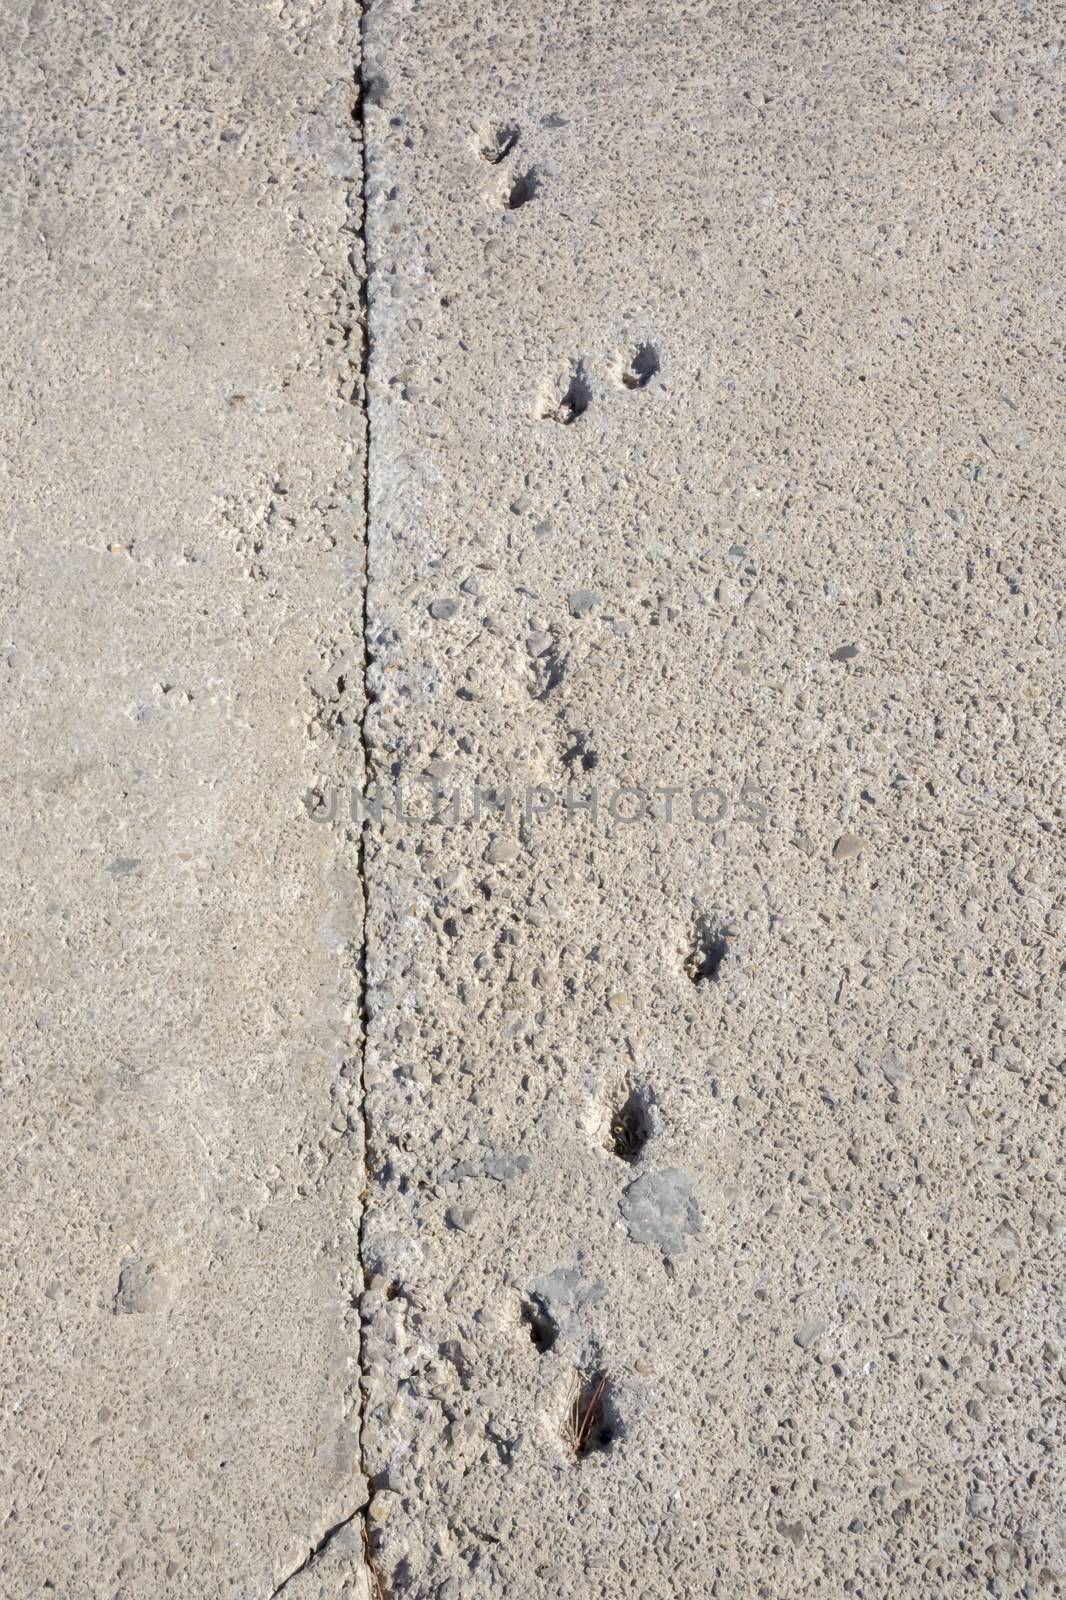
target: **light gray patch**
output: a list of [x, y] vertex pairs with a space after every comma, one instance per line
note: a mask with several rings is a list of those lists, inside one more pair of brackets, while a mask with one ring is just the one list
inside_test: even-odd
[[141, 858], [118, 857], [111, 862], [107, 869], [109, 874], [115, 876], [129, 875], [141, 865]]
[[890, 1050], [885, 1053], [880, 1062], [880, 1068], [887, 1081], [895, 1088], [906, 1082], [907, 1076], [906, 1068], [900, 1061], [895, 1051]]
[[509, 1182], [527, 1172], [531, 1163], [531, 1156], [486, 1151], [481, 1155], [459, 1161], [442, 1175], [441, 1181], [446, 1183], [469, 1177], [486, 1177], [502, 1182]]
[[113, 1304], [115, 1314], [141, 1314], [165, 1309], [170, 1299], [170, 1288], [166, 1278], [156, 1263], [129, 1258], [122, 1265]]
[[701, 1223], [699, 1207], [691, 1178], [678, 1169], [665, 1169], [644, 1175], [626, 1188], [620, 1206], [632, 1241], [658, 1246], [667, 1255], [681, 1255], [686, 1249], [686, 1236], [699, 1232]]
[[582, 618], [589, 614], [597, 604], [597, 597], [592, 591], [580, 589], [570, 592], [568, 599], [568, 604], [571, 616], [576, 619]]
[[602, 1296], [604, 1288], [602, 1279], [586, 1279], [578, 1268], [558, 1267], [534, 1280], [529, 1287], [563, 1337], [578, 1337], [581, 1313]]

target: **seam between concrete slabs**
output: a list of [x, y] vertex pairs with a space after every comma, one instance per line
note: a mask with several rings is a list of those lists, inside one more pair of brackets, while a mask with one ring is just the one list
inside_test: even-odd
[[[354, 198], [358, 207], [354, 230], [357, 254], [355, 274], [360, 342], [358, 380], [364, 466], [362, 517], [363, 572], [361, 634], [362, 647], [359, 732], [361, 773], [364, 784], [369, 784], [370, 758], [367, 724], [369, 708], [368, 672], [369, 654], [369, 621], [371, 434], [369, 387], [371, 337], [367, 219], [367, 149], [365, 115], [367, 89], [365, 35], [369, 4], [364, 0], [358, 6], [358, 52], [353, 109], [359, 164], [359, 188]], [[368, 966], [369, 895], [365, 824], [360, 822], [356, 845], [356, 863], [362, 898], [362, 938], [358, 992], [358, 1012], [360, 1063], [359, 1108], [363, 1169], [357, 1269], [364, 1292], [370, 1286], [365, 1253], [365, 1233], [371, 1174], [366, 1083], [366, 1053], [369, 1033], [367, 1000]], [[367, 1491], [363, 1504], [353, 1516], [360, 1516], [365, 1583], [372, 1599], [382, 1592], [373, 1561], [368, 1517], [372, 1487], [368, 1476], [364, 1432], [369, 1379], [366, 1365], [367, 1335], [360, 1307], [359, 1322], [358, 1377], [361, 1414], [359, 1421], [359, 1467]]]
[[[356, 7], [355, 48], [349, 108], [357, 170], [347, 189], [346, 264], [338, 264], [338, 285], [350, 299], [346, 309], [354, 314], [344, 331], [347, 344], [357, 335], [359, 344], [357, 356], [348, 362], [352, 386], [348, 401], [359, 412], [360, 426], [354, 442], [363, 459], [362, 495], [358, 531], [362, 555], [361, 611], [358, 628], [358, 682], [356, 688], [360, 709], [357, 728], [359, 779], [366, 786], [369, 757], [366, 723], [367, 711], [370, 437], [368, 386], [370, 338], [366, 225], [367, 208], [366, 183], [365, 93], [363, 34], [368, 7], [361, 4]], [[349, 1114], [358, 1117], [360, 1157], [363, 1169], [359, 1191], [360, 1213], [356, 1241], [355, 1283], [367, 1288], [364, 1246], [366, 1203], [370, 1179], [365, 1070], [365, 1052], [367, 1037], [366, 960], [368, 893], [364, 828], [351, 822], [344, 829], [345, 845], [354, 847], [354, 871], [360, 893], [357, 942], [348, 958], [355, 975], [355, 1037], [349, 1042], [358, 1051], [357, 1104]], [[372, 1561], [367, 1518], [371, 1498], [363, 1436], [367, 1376], [365, 1360], [366, 1335], [363, 1317], [357, 1307], [356, 1338], [356, 1383], [360, 1409], [358, 1421], [358, 1475], [366, 1490], [361, 1502], [322, 1533], [305, 1556], [273, 1589], [268, 1600], [275, 1600], [321, 1561], [340, 1534], [358, 1522], [363, 1559], [362, 1579], [369, 1600], [377, 1600], [382, 1588]], [[342, 789], [354, 779], [350, 762], [341, 762], [335, 777]]]

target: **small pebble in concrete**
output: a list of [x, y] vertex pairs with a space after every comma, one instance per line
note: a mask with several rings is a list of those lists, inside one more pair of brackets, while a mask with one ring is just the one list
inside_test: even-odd
[[796, 1331], [793, 1336], [795, 1344], [805, 1351], [809, 1348], [825, 1333], [828, 1325], [824, 1319], [810, 1319], [802, 1324]]
[[571, 616], [576, 619], [580, 619], [586, 616], [593, 610], [597, 603], [597, 596], [592, 592], [583, 588], [569, 592], [568, 605]]

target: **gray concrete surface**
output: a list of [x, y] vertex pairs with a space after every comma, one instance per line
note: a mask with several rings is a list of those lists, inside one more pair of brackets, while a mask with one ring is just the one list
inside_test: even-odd
[[86, 1600], [268, 1596], [366, 1496], [358, 1462], [357, 1234], [363, 1166], [357, 1107], [359, 886], [351, 841], [308, 822], [301, 798], [337, 761], [338, 680], [360, 652], [363, 492], [357, 296], [358, 142], [351, 115], [357, 19], [337, 5], [226, 4], [15, 4], [4, 9], [3, 672], [4, 677], [2, 1282], [3, 1308], [0, 1594]]
[[[6, 752], [3, 1364], [3, 1596], [472, 1600], [536, 1597], [1053, 1596], [1066, 1590], [1061, 932], [1062, 20], [1050, 6], [1008, 4], [496, 5], [227, 0], [219, 8], [14, 6], [7, 16], [4, 407]], [[364, 142], [368, 375], [359, 330]], [[388, 792], [380, 815], [351, 813], [366, 783]]]
[[[1062, 1439], [1061, 767], [1057, 767], [1062, 485], [1062, 16], [1045, 5], [592, 5], [396, 3], [373, 5], [367, 24], [371, 357], [370, 752], [375, 771], [433, 772], [462, 795], [460, 821], [385, 830], [370, 851], [368, 1125], [366, 1460], [385, 1591], [431, 1600], [508, 1596], [1058, 1595], [1066, 1581]], [[576, 793], [677, 787], [673, 821], [567, 820], [559, 795], [571, 777]], [[531, 824], [470, 820], [470, 791], [527, 778], [556, 796]], [[577, 1374], [607, 1374], [607, 1416], [576, 1460], [567, 1426]], [[715, 783], [729, 810], [719, 823], [693, 821], [690, 789]]]

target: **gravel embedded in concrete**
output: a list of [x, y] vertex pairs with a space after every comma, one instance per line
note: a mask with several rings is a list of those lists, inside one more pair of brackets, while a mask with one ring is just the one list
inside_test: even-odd
[[[1065, 1588], [1060, 627], [1063, 49], [1046, 5], [560, 6], [314, 0], [88, 10], [15, 3], [6, 38], [2, 465], [9, 509], [3, 596], [9, 777], [2, 873], [6, 929], [1, 1594], [62, 1600], [594, 1600], [638, 1596], [1054, 1596]], [[364, 153], [369, 347], [362, 340]]]
[[[399, 1500], [373, 1540], [386, 1591], [432, 1600], [530, 1596], [1054, 1593], [1066, 1580], [1061, 1463], [1061, 1061], [1055, 717], [1063, 242], [1055, 150], [1063, 135], [1061, 42], [1047, 7], [645, 7], [372, 7], [366, 45], [380, 93], [367, 111], [371, 446], [369, 752], [375, 773], [446, 763], [460, 820], [380, 831], [370, 842], [366, 1470]], [[603, 1373], [610, 1381], [611, 1441], [576, 1455], [573, 1407]], [[634, 1164], [616, 1135], [633, 1091], [648, 1092], [650, 1132]], [[472, 1169], [469, 1146], [531, 1159], [506, 1183]], [[472, 818], [471, 793], [512, 783], [515, 807]], [[447, 626], [428, 623], [426, 604], [443, 594], [476, 595]], [[596, 1285], [568, 1303], [545, 1285]]]
[[358, 779], [359, 742], [337, 743], [345, 719], [361, 715], [362, 432], [352, 252], [358, 252], [359, 137], [351, 118], [356, 17], [337, 5], [101, 6], [19, 4], [5, 11], [3, 111], [7, 188], [3, 249], [3, 672], [7, 773], [0, 872], [5, 922], [1, 1216], [3, 1317], [0, 1590], [6, 1600], [265, 1600], [367, 1496], [358, 1446], [358, 1224], [363, 1175], [357, 1058], [359, 887], [355, 850], [340, 833], [308, 820], [303, 797], [315, 784]]

